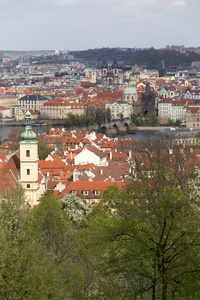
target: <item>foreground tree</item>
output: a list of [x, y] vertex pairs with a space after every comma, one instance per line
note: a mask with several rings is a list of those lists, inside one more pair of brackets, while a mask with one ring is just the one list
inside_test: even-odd
[[[74, 222], [73, 214], [68, 209], [72, 204], [68, 206], [64, 200], [65, 205], [61, 203], [60, 199], [55, 198], [51, 192], [49, 192], [41, 199], [40, 203], [33, 212], [33, 217], [31, 223], [32, 234], [38, 242], [42, 248], [46, 249], [50, 256], [54, 257], [54, 269], [59, 281], [56, 287], [60, 288], [60, 294], [62, 291], [62, 299], [66, 299], [67, 296], [70, 299], [83, 299], [92, 280], [92, 267], [87, 255], [87, 251], [84, 250], [81, 244], [82, 234], [82, 229], [79, 225], [79, 222]], [[78, 205], [76, 201], [75, 201], [81, 211], [82, 211], [83, 207]]]
[[[116, 299], [136, 299], [137, 295], [149, 297], [149, 290], [154, 300], [161, 295], [162, 300], [166, 300], [168, 295], [174, 296], [177, 291], [183, 295], [200, 296], [200, 289], [199, 285], [200, 273], [200, 259], [199, 252], [200, 248], [199, 203], [195, 197], [190, 192], [190, 197], [179, 188], [179, 184], [171, 168], [161, 166], [154, 166], [154, 173], [149, 176], [143, 176], [137, 181], [127, 186], [125, 190], [121, 191], [116, 187], [110, 187], [104, 194], [104, 200], [102, 204], [93, 211], [89, 219], [94, 232], [94, 223], [96, 226], [96, 234], [94, 234], [94, 239], [103, 245], [102, 251], [100, 268], [104, 275], [102, 281], [102, 285], [107, 287], [101, 290], [110, 292], [105, 296], [109, 299], [112, 297]], [[110, 291], [111, 282], [118, 285], [111, 296]]]
[[2, 197], [3, 199], [0, 206], [0, 254], [0, 299], [50, 299], [62, 299], [61, 285], [57, 270], [55, 267], [54, 256], [48, 252], [46, 248], [41, 248], [41, 245], [34, 239], [29, 226], [29, 220], [30, 214], [27, 213], [22, 190], [17, 189], [12, 193], [8, 193]]
[[30, 212], [27, 211], [22, 190], [18, 189], [12, 193], [8, 193], [2, 197], [0, 204], [0, 299], [4, 300], [11, 299], [19, 300], [24, 299], [32, 300], [33, 299], [41, 300], [52, 299], [58, 300], [73, 299], [84, 299], [86, 296], [93, 277], [93, 269], [88, 257], [87, 253], [82, 246], [82, 228], [78, 224], [71, 221], [62, 207], [60, 199], [54, 198], [52, 193], [47, 193], [40, 201], [39, 205]]
[[198, 166], [198, 157], [192, 145], [179, 145], [175, 144], [173, 139], [167, 138], [161, 136], [161, 137], [141, 142], [137, 144], [134, 150], [136, 154], [133, 163], [135, 175], [140, 178], [143, 176], [153, 176], [155, 169], [160, 167], [165, 166], [173, 170], [175, 178], [178, 180], [178, 184], [185, 193], [187, 190], [187, 181], [195, 177], [195, 171]]

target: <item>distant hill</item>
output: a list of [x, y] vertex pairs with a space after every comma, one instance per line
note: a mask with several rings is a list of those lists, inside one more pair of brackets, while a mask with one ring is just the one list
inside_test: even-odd
[[134, 65], [136, 64], [140, 66], [144, 66], [150, 69], [159, 68], [161, 64], [161, 60], [165, 60], [165, 65], [168, 69], [171, 66], [175, 66], [188, 67], [192, 65], [192, 61], [200, 61], [200, 55], [194, 52], [181, 53], [177, 51], [173, 50], [159, 50], [152, 48], [146, 50], [131, 48], [99, 48], [95, 49], [91, 49], [82, 51], [72, 51], [70, 52], [74, 57], [76, 59], [82, 60], [87, 62], [96, 63], [105, 59], [108, 61], [113, 61], [114, 58], [116, 58], [118, 62], [122, 63], [124, 65]]

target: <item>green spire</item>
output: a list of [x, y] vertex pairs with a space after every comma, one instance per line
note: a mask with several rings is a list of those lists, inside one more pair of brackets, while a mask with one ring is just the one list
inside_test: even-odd
[[32, 123], [31, 118], [31, 113], [29, 111], [29, 97], [27, 94], [27, 102], [28, 106], [27, 107], [27, 111], [25, 115], [25, 130], [20, 136], [21, 139], [27, 141], [35, 140], [36, 139], [36, 135], [32, 130], [31, 121]]

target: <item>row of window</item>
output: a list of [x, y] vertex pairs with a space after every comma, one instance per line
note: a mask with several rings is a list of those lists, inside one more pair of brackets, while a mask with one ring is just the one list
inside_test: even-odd
[[199, 122], [199, 120], [200, 118], [191, 118], [191, 120], [190, 119], [189, 117], [188, 120], [189, 121], [193, 121]]
[[[87, 190], [83, 190], [82, 192], [83, 196], [88, 197], [89, 195], [89, 191]], [[95, 192], [94, 190], [94, 195], [96, 196], [100, 196], [101, 195], [101, 191], [100, 190], [96, 190]], [[71, 191], [71, 194], [76, 195], [78, 195], [78, 191], [76, 189], [75, 191]]]

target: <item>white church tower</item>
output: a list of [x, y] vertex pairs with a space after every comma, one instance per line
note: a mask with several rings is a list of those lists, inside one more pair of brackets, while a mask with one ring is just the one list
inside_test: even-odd
[[43, 179], [39, 181], [38, 170], [38, 141], [36, 141], [36, 134], [32, 131], [31, 120], [31, 114], [28, 109], [25, 115], [25, 131], [19, 136], [22, 140], [20, 143], [20, 181], [25, 193], [25, 197], [28, 204], [32, 207], [38, 204], [38, 201], [41, 195], [45, 191], [45, 187], [44, 178], [40, 178]]

